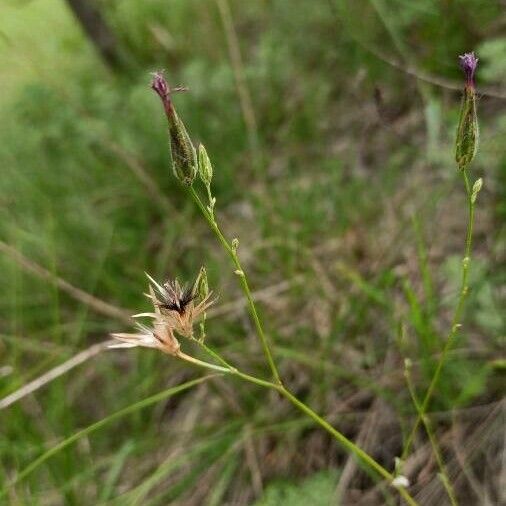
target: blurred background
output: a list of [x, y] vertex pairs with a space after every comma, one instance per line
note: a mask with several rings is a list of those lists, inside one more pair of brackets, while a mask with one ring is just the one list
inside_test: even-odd
[[[228, 238], [239, 237], [241, 255], [285, 381], [295, 393], [391, 470], [416, 416], [403, 377], [403, 360], [410, 357], [420, 396], [425, 392], [447, 332], [457, 295], [467, 215], [464, 187], [455, 167], [453, 149], [463, 81], [457, 55], [474, 50], [480, 58], [478, 79], [481, 146], [471, 174], [485, 179], [479, 196], [470, 292], [460, 333], [431, 407], [431, 418], [461, 504], [500, 504], [504, 418], [504, 330], [506, 134], [506, 5], [504, 0], [256, 0], [3, 0], [0, 6], [0, 422], [0, 475], [7, 504], [52, 505], [140, 504], [147, 505], [398, 505], [396, 492], [379, 484], [323, 432], [276, 395], [235, 380], [218, 378], [107, 424], [45, 461], [14, 488], [6, 486], [39, 455], [72, 434], [159, 391], [203, 375], [201, 371], [150, 350], [106, 351], [108, 332], [130, 330], [128, 314], [147, 310], [145, 270], [157, 278], [193, 279], [203, 263], [219, 299], [207, 322], [208, 343], [247, 371], [268, 375], [232, 266], [204, 222], [170, 173], [166, 122], [157, 97], [149, 88], [150, 72], [165, 68], [168, 82], [190, 88], [173, 99], [195, 142], [204, 142], [214, 166], [218, 217]], [[415, 496], [424, 505], [448, 504], [426, 436], [420, 430], [405, 468]]]

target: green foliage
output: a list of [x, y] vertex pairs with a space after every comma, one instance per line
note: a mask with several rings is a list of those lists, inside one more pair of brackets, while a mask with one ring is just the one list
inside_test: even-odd
[[304, 506], [308, 505], [317, 506], [329, 506], [335, 503], [336, 487], [338, 480], [338, 473], [334, 471], [323, 471], [313, 475], [297, 484], [290, 481], [280, 481], [271, 483], [265, 491], [262, 498], [255, 503], [255, 506], [277, 506], [281, 504], [289, 504], [295, 506]]

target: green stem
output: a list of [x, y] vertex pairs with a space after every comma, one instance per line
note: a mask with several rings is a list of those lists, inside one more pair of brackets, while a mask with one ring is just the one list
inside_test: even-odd
[[281, 380], [276, 366], [265, 334], [259, 318], [250, 288], [236, 252], [227, 241], [220, 229], [214, 218], [205, 207], [192, 186], [188, 189], [191, 196], [208, 222], [211, 228], [217, 237], [219, 241], [228, 253], [231, 258], [241, 282], [242, 289], [247, 299], [249, 311], [262, 345], [264, 353], [276, 383], [281, 384]]
[[473, 229], [474, 223], [474, 211], [475, 205], [472, 199], [472, 191], [466, 170], [464, 169], [462, 172], [468, 200], [468, 219], [464, 257], [462, 261], [462, 272], [460, 294], [453, 316], [450, 330], [448, 335], [442, 352], [426, 394], [421, 405], [421, 410], [418, 415], [414, 425], [407, 439], [401, 459], [404, 460], [408, 454], [416, 432], [427, 410], [441, 375], [441, 373], [453, 344], [456, 335], [460, 326], [460, 321], [466, 298], [469, 290], [468, 285], [468, 278], [471, 259]]
[[216, 352], [211, 348], [205, 344], [206, 343], [200, 341], [196, 341], [199, 346], [203, 348], [206, 352], [214, 358], [224, 366], [230, 369], [234, 369], [234, 366], [233, 366], [224, 359]]
[[433, 452], [440, 470], [440, 478], [450, 500], [452, 506], [458, 506], [458, 503], [446, 469], [438, 443], [429, 419], [426, 414], [423, 414], [422, 407], [416, 394], [415, 388], [411, 377], [410, 370], [411, 366], [406, 363], [404, 373], [408, 390], [416, 410], [420, 417], [424, 426], [433, 450]]
[[[309, 407], [297, 398], [282, 385], [275, 388], [298, 409], [315, 421], [319, 425], [328, 432], [345, 448], [390, 483], [393, 481], [394, 477], [391, 473], [370, 456], [363, 450], [326, 421]], [[414, 506], [418, 505], [405, 488], [399, 486], [397, 489], [399, 493], [409, 505]]]
[[[202, 347], [223, 364], [227, 364], [226, 368], [202, 361], [179, 351], [177, 357], [196, 365], [232, 375], [259, 386], [277, 391], [295, 406], [328, 432], [347, 450], [353, 454], [360, 460], [390, 483], [395, 478], [392, 474], [358, 446], [341, 433], [304, 403], [295, 396], [281, 384], [268, 381], [256, 377], [243, 372], [230, 365], [217, 353], [212, 350], [202, 343], [199, 343]], [[400, 494], [410, 506], [417, 506], [416, 502], [404, 488], [398, 487], [397, 489]]]
[[200, 360], [185, 353], [179, 350], [175, 355], [177, 357], [181, 359], [199, 366], [216, 371], [223, 373], [229, 373], [233, 371], [233, 369], [229, 367], [224, 367], [213, 364]]
[[[242, 287], [247, 299], [250, 313], [253, 320], [265, 354], [275, 381], [274, 383], [244, 373], [231, 366], [204, 344], [200, 343], [202, 347], [226, 366], [222, 367], [195, 359], [180, 352], [181, 358], [199, 365], [216, 370], [226, 372], [263, 387], [276, 390], [296, 407], [308, 416], [336, 439], [345, 448], [390, 483], [394, 480], [394, 476], [358, 446], [331, 425], [308, 406], [298, 399], [283, 386], [276, 366], [273, 359], [268, 342], [263, 330], [249, 286], [235, 249], [231, 246], [223, 235], [213, 215], [207, 210], [194, 189], [190, 187], [188, 191], [222, 245], [230, 256], [240, 278]], [[397, 487], [398, 492], [410, 506], [417, 506], [416, 502], [404, 487]]]

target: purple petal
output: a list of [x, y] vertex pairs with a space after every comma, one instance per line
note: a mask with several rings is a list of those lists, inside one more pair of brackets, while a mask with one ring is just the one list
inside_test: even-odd
[[466, 77], [466, 84], [469, 86], [474, 87], [474, 78], [479, 59], [475, 56], [474, 52], [470, 52], [459, 56], [460, 61], [460, 65], [464, 72]]

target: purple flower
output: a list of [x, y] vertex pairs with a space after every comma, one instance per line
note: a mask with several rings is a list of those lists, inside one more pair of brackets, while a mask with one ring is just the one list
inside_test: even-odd
[[478, 64], [479, 59], [475, 56], [474, 51], [470, 53], [466, 53], [460, 56], [459, 57], [460, 61], [460, 65], [465, 74], [466, 78], [466, 86], [474, 88], [475, 84], [474, 79], [475, 72]]
[[163, 71], [158, 71], [160, 72], [153, 73], [153, 79], [151, 83], [151, 88], [158, 94], [162, 101], [166, 111], [168, 115], [171, 111], [172, 105], [170, 94], [171, 90], [163, 74]]

